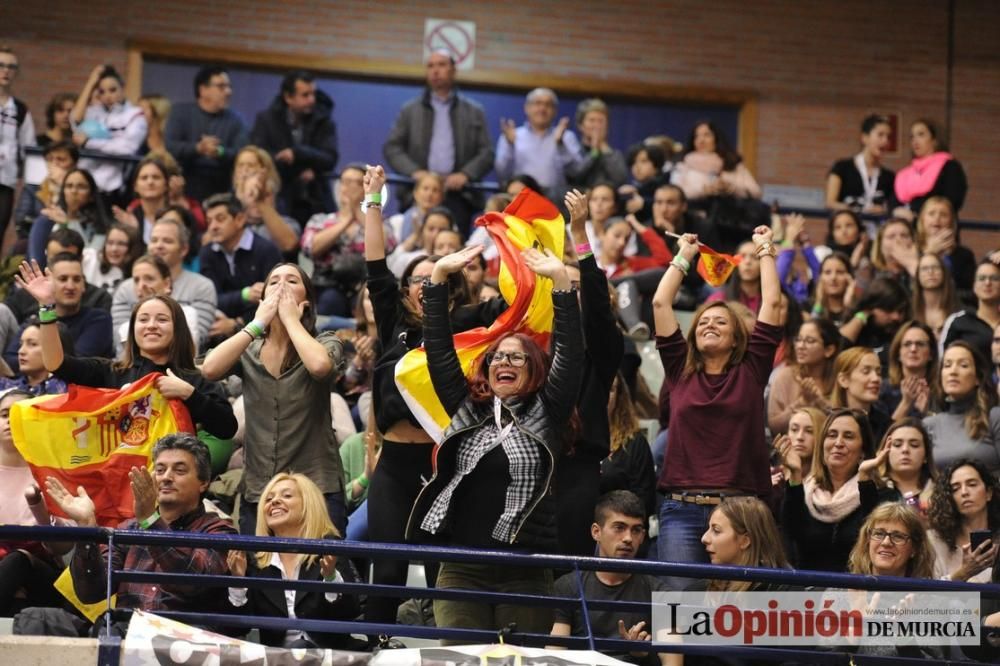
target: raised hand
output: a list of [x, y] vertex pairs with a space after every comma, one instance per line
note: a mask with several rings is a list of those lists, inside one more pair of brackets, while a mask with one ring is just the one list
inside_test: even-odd
[[843, 298], [844, 307], [848, 310], [852, 309], [857, 296], [856, 280], [853, 276], [849, 276], [847, 282]]
[[378, 445], [378, 436], [373, 431], [367, 431], [364, 436], [366, 450], [365, 455], [365, 475], [370, 480], [373, 475], [381, 453], [381, 449]]
[[247, 567], [247, 560], [245, 552], [241, 551], [228, 551], [226, 557], [227, 565], [231, 575], [242, 577], [246, 575]]
[[372, 194], [381, 193], [383, 187], [385, 183], [385, 175], [384, 168], [380, 165], [369, 165], [363, 178], [364, 190], [365, 194]]
[[973, 577], [992, 565], [996, 559], [997, 547], [993, 545], [992, 540], [989, 539], [984, 542], [975, 550], [971, 550], [971, 544], [964, 544], [962, 547], [962, 564], [958, 571], [951, 578], [959, 580], [967, 580]]
[[167, 367], [167, 374], [156, 379], [155, 385], [164, 398], [186, 400], [193, 394], [195, 389], [193, 385], [175, 375], [171, 369]]
[[683, 234], [677, 241], [678, 250], [677, 254], [692, 262], [699, 252], [699, 243], [697, 235], [693, 234]]
[[873, 480], [877, 470], [888, 458], [890, 447], [889, 442], [886, 442], [877, 453], [875, 457], [862, 461], [858, 469], [858, 477], [860, 481], [869, 481]]
[[139, 223], [137, 217], [132, 213], [123, 209], [116, 205], [112, 207], [112, 212], [114, 217], [117, 222], [135, 229], [139, 229]]
[[804, 230], [805, 222], [805, 218], [799, 213], [784, 216], [785, 228], [785, 239], [790, 243], [797, 243], [801, 241], [801, 237]]
[[432, 281], [439, 284], [447, 281], [447, 276], [462, 270], [484, 251], [484, 245], [473, 245], [448, 255], [438, 260], [435, 264], [432, 274]]
[[513, 120], [504, 118], [500, 118], [500, 129], [506, 140], [512, 145], [515, 143], [516, 137], [516, 126]]
[[46, 492], [53, 501], [67, 517], [75, 521], [79, 526], [90, 527], [97, 526], [95, 505], [87, 493], [83, 486], [78, 486], [77, 495], [71, 494], [56, 477], [47, 477], [45, 481]]
[[278, 315], [281, 322], [287, 328], [294, 322], [300, 322], [306, 305], [306, 301], [299, 303], [296, 302], [290, 290], [286, 289], [282, 289], [279, 294], [278, 303]]
[[336, 570], [337, 556], [333, 554], [325, 554], [320, 557], [321, 574], [324, 580], [330, 580], [334, 578]]
[[867, 253], [870, 241], [866, 232], [862, 232], [859, 241], [854, 248], [850, 258], [851, 266], [856, 269], [860, 264], [862, 259]]
[[254, 320], [266, 327], [272, 322], [278, 311], [278, 306], [280, 295], [284, 287], [281, 285], [271, 289], [263, 300], [259, 304], [254, 316]]
[[[571, 229], [578, 230], [585, 228], [585, 224], [588, 214], [588, 196], [575, 189], [567, 192], [564, 198], [565, 205], [570, 214], [570, 221]], [[996, 254], [1000, 255], [1000, 251]]]
[[560, 258], [555, 256], [550, 250], [546, 249], [542, 252], [533, 248], [528, 248], [522, 251], [522, 257], [529, 269], [539, 275], [553, 279], [565, 272], [565, 266]]
[[554, 134], [554, 138], [557, 143], [561, 143], [563, 139], [569, 124], [569, 117], [564, 117], [559, 120], [556, 126]]
[[129, 478], [134, 501], [134, 514], [137, 520], [144, 521], [154, 513], [156, 506], [156, 492], [154, 480], [146, 466], [140, 467], [133, 466], [129, 472]]
[[635, 215], [630, 213], [631, 214], [626, 215], [625, 219], [630, 225], [634, 232], [641, 234], [646, 228], [638, 220]]
[[752, 236], [752, 240], [756, 248], [760, 248], [764, 243], [773, 242], [773, 230], [769, 227], [765, 225], [760, 225], [755, 228]]
[[57, 205], [44, 207], [41, 211], [43, 215], [56, 224], [67, 224], [69, 221], [67, 212]]
[[36, 260], [29, 262], [24, 260], [19, 267], [19, 275], [15, 274], [14, 279], [17, 285], [24, 289], [41, 305], [54, 304], [54, 288], [51, 277], [51, 271], [47, 268], [43, 273]]

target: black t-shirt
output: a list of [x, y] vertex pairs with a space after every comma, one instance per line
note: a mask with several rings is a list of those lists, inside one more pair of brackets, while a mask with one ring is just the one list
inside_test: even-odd
[[[581, 572], [585, 597], [589, 600], [651, 602], [653, 592], [669, 591], [668, 587], [656, 577], [642, 574], [634, 574], [620, 585], [610, 586], [601, 582], [594, 571]], [[594, 636], [604, 638], [619, 638], [618, 621], [622, 619], [627, 629], [639, 622], [646, 622], [646, 630], [651, 630], [651, 612], [622, 612], [599, 610], [590, 610], [590, 622]], [[587, 636], [581, 608], [578, 604], [572, 611], [568, 608], [555, 608], [555, 622], [569, 624], [572, 636]], [[555, 596], [578, 597], [576, 574], [570, 573], [559, 578], [554, 585]], [[607, 655], [632, 663], [649, 664], [660, 664], [652, 652], [644, 660], [620, 653], [608, 652]]]
[[[862, 176], [857, 167], [853, 157], [839, 160], [832, 166], [830, 173], [838, 176], [842, 182], [838, 197], [838, 201], [846, 203], [848, 206], [860, 208], [864, 206], [865, 192]], [[895, 173], [884, 167], [880, 167], [876, 187], [876, 191], [872, 203], [878, 205], [883, 205], [891, 209], [894, 203], [894, 183]]]

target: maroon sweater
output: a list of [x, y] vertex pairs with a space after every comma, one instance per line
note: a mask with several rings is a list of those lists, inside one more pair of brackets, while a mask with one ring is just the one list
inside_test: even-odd
[[770, 375], [776, 349], [782, 338], [782, 328], [758, 322], [750, 337], [747, 352], [740, 364], [719, 375], [709, 375], [703, 372], [682, 379], [688, 346], [679, 329], [667, 338], [657, 337], [657, 344], [665, 372], [665, 383], [668, 387], [670, 423], [666, 455], [659, 481], [661, 490], [734, 488], [766, 498], [771, 490], [769, 454], [765, 438], [765, 407], [763, 394]]

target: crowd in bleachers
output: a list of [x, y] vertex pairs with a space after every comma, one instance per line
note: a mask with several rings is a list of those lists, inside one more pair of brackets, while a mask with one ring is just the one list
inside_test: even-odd
[[[557, 93], [541, 87], [526, 95], [524, 123], [505, 118], [493, 132], [480, 105], [457, 87], [455, 62], [444, 52], [428, 57], [426, 91], [403, 106], [380, 151], [373, 145], [369, 163], [340, 164], [331, 101], [308, 72], [290, 72], [250, 127], [227, 106], [233, 90], [225, 68], [204, 66], [194, 79], [195, 103], [175, 104], [156, 94], [132, 104], [114, 67], [97, 65], [79, 93], [53, 94], [37, 137], [31, 111], [13, 96], [18, 55], [0, 47], [0, 234], [14, 221], [5, 250], [1, 306], [0, 523], [48, 523], [47, 503], [80, 525], [96, 524], [91, 498], [54, 480], [39, 489], [12, 441], [8, 418], [13, 402], [81, 386], [119, 388], [155, 371], [159, 392], [186, 405], [200, 435], [171, 435], [156, 444], [151, 469], [132, 469], [135, 516], [130, 527], [470, 547], [989, 582], [998, 579], [1000, 436], [1000, 253], [978, 258], [961, 243], [957, 218], [968, 193], [964, 171], [935, 121], [920, 119], [910, 125], [911, 163], [895, 174], [882, 163], [891, 125], [879, 114], [862, 120], [858, 154], [833, 163], [825, 187], [829, 221], [824, 239], [810, 234], [801, 215], [773, 216], [753, 175], [717, 125], [699, 121], [683, 144], [661, 135], [621, 151], [607, 142], [612, 110], [598, 98], [581, 101], [574, 119], [556, 119]], [[551, 350], [524, 334], [505, 335], [478, 358], [467, 381], [455, 353], [454, 334], [494, 323], [509, 306], [498, 290], [499, 252], [474, 218], [504, 208], [526, 186], [558, 204], [568, 220], [565, 257], [530, 248], [518, 260], [553, 284]], [[404, 584], [408, 563], [378, 559], [372, 564], [328, 556], [136, 547], [116, 551], [80, 544], [67, 561], [82, 601], [104, 598], [103, 557], [140, 570]], [[190, 589], [132, 583], [119, 586], [118, 607], [397, 622], [399, 599], [314, 592]], [[59, 608], [63, 632], [88, 631], [50, 590], [70, 544], [0, 544], [0, 615], [32, 607]], [[549, 610], [436, 599], [431, 613], [440, 627], [583, 633], [580, 617]], [[570, 593], [577, 582], [532, 568], [427, 563], [427, 584], [448, 588], [533, 594]], [[407, 351], [424, 346], [434, 389], [452, 422], [437, 441], [417, 419], [396, 384], [394, 368]], [[725, 580], [656, 579], [597, 572], [583, 581], [588, 595], [639, 601], [658, 589], [773, 589]], [[740, 260], [725, 286], [713, 287], [695, 267], [706, 245]], [[263, 642], [287, 646], [351, 646], [345, 635], [262, 631]], [[603, 615], [593, 625], [609, 635], [648, 640], [648, 617]], [[639, 350], [654, 343], [666, 374], [662, 387], [648, 385]], [[42, 147], [46, 173], [36, 183], [23, 182], [24, 148]], [[413, 181], [393, 188], [401, 213], [383, 217], [388, 169]], [[493, 170], [504, 190], [487, 198], [474, 186]], [[659, 662], [651, 655], [622, 655], [636, 663]], [[651, 442], [643, 421], [661, 425]]]

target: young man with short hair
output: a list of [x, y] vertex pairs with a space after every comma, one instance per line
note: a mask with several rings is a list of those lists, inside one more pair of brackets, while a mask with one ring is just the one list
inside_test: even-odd
[[36, 146], [35, 127], [27, 105], [13, 96], [12, 87], [20, 67], [17, 55], [10, 47], [0, 45], [0, 245], [13, 214], [16, 192], [22, 176], [25, 146]]

